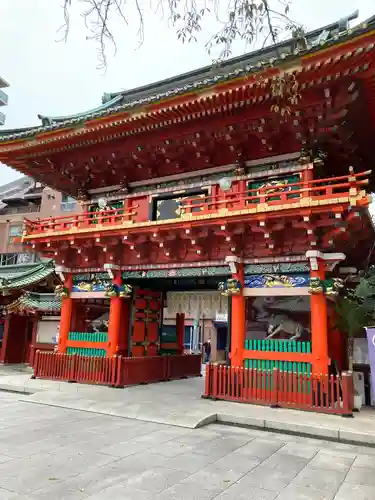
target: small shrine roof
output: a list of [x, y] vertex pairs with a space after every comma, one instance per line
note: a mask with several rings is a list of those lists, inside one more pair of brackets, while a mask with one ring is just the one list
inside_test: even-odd
[[48, 277], [54, 273], [54, 261], [48, 261], [35, 264], [30, 264], [10, 266], [5, 266], [0, 269], [0, 292], [9, 292], [13, 290], [19, 289], [36, 284]]
[[[130, 90], [104, 94], [102, 100], [103, 104], [95, 109], [69, 116], [54, 117], [38, 115], [43, 125], [31, 128], [1, 131], [0, 140], [2, 142], [19, 139], [23, 139], [41, 133], [61, 129], [68, 126], [78, 125], [86, 121], [132, 110], [135, 108], [206, 88], [255, 73], [267, 68], [273, 67], [292, 61], [296, 58], [301, 57], [352, 39], [375, 28], [375, 16], [353, 28], [349, 28], [349, 21], [357, 17], [358, 11], [354, 14], [324, 27], [285, 41], [226, 61], [218, 65], [212, 65], [154, 83]], [[303, 40], [302, 45], [297, 42]]]
[[31, 312], [56, 312], [60, 311], [61, 307], [61, 298], [55, 296], [55, 294], [51, 294], [47, 293], [43, 294], [28, 292], [26, 292], [14, 301], [9, 304], [6, 308], [8, 312], [19, 310], [27, 310]]

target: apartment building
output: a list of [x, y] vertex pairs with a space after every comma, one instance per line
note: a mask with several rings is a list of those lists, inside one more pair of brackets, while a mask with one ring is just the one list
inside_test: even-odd
[[19, 237], [22, 235], [23, 221], [25, 217], [31, 220], [37, 220], [41, 218], [53, 217], [80, 210], [79, 205], [71, 198], [49, 188], [44, 186], [30, 178], [23, 177], [0, 187], [0, 266], [6, 265], [27, 264], [34, 262], [38, 259], [37, 255], [25, 251], [19, 241]]
[[53, 292], [58, 280], [54, 272], [53, 262], [43, 258], [22, 246], [20, 239], [23, 229], [24, 217], [34, 220], [62, 215], [81, 210], [74, 200], [39, 183], [28, 177], [23, 177], [0, 187], [0, 363], [32, 363], [36, 349], [53, 349], [60, 315], [60, 302]]
[[[9, 85], [1, 76], [0, 78], [0, 107], [5, 106], [8, 104], [8, 96], [4, 90], [2, 89], [9, 87]], [[5, 121], [5, 114], [2, 112], [0, 112], [0, 125], [4, 125]]]

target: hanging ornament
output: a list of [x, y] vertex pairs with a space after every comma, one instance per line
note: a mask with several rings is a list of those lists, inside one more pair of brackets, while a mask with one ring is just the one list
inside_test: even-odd
[[225, 177], [221, 179], [220, 178], [219, 185], [221, 190], [224, 191], [228, 191], [232, 186], [232, 179], [229, 177]]

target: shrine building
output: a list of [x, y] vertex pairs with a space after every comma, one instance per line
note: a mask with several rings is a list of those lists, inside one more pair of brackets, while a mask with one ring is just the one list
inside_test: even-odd
[[[101, 107], [71, 116], [39, 116], [41, 124], [32, 128], [0, 132], [0, 161], [48, 186], [80, 201], [82, 213], [25, 221], [22, 242], [31, 249], [53, 259], [62, 284], [56, 289], [62, 300], [58, 350], [63, 353], [112, 358], [116, 355], [144, 357], [184, 351], [185, 314], [189, 316], [193, 348], [200, 349], [202, 336], [193, 312], [207, 307], [218, 313], [211, 322], [226, 329], [220, 335], [221, 359], [235, 367], [290, 370], [305, 374], [325, 374], [346, 369], [346, 360], [342, 350], [343, 336], [334, 341], [329, 336], [335, 294], [346, 274], [366, 266], [375, 232], [368, 211], [375, 179], [371, 173], [375, 127], [375, 17], [351, 29], [347, 19], [248, 54], [132, 90], [104, 94]], [[176, 322], [175, 330], [163, 327], [165, 313]]]

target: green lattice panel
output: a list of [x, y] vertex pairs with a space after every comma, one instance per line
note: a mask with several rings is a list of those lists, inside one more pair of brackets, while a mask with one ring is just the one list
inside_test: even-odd
[[[284, 340], [245, 340], [245, 349], [264, 352], [275, 352], [292, 353], [311, 354], [311, 342], [300, 342]], [[245, 359], [244, 364], [245, 368], [256, 369], [264, 371], [270, 371], [274, 369], [278, 369], [281, 371], [286, 371], [304, 375], [311, 375], [311, 364], [303, 362], [296, 362], [269, 360]]]
[[94, 342], [101, 343], [108, 342], [108, 333], [106, 332], [96, 332], [92, 333], [78, 332], [69, 332], [68, 339], [69, 340], [73, 341], [88, 342]]
[[68, 347], [67, 350], [67, 354], [75, 354], [83, 356], [94, 357], [105, 357], [107, 352], [103, 349], [88, 348]]

